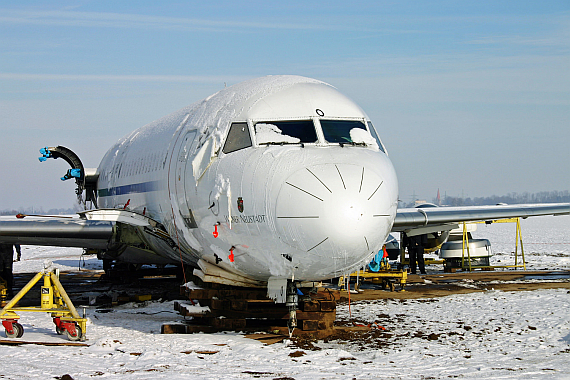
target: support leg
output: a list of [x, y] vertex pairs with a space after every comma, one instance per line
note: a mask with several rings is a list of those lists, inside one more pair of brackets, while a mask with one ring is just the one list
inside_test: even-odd
[[297, 327], [297, 323], [296, 312], [298, 304], [298, 297], [295, 285], [293, 281], [288, 282], [286, 300], [286, 305], [289, 310], [289, 315], [288, 326], [289, 336], [291, 337], [295, 328]]

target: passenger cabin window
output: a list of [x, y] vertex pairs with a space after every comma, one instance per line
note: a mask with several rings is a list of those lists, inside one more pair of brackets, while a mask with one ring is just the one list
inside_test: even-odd
[[301, 120], [299, 121], [277, 121], [257, 122], [255, 125], [256, 140], [259, 145], [266, 144], [270, 145], [273, 144], [288, 144], [309, 143], [313, 143], [317, 142], [317, 134], [312, 120]]
[[353, 120], [320, 120], [320, 122], [325, 140], [329, 143], [339, 143], [344, 144], [353, 143], [351, 136], [350, 131], [355, 128], [362, 129], [366, 130], [366, 126], [361, 121]]
[[383, 145], [381, 142], [379, 137], [372, 123], [371, 122], [367, 122], [368, 125], [370, 133], [372, 136], [376, 141], [380, 150], [385, 153], [386, 153]]
[[247, 123], [243, 122], [238, 123], [232, 123], [232, 124], [228, 133], [224, 147], [222, 151], [226, 154], [252, 146], [252, 142]]

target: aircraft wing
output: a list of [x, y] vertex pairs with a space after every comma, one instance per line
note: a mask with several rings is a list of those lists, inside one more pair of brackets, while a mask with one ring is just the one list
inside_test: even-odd
[[398, 209], [394, 224], [392, 228], [392, 232], [413, 232], [409, 235], [423, 234], [439, 230], [448, 230], [456, 227], [461, 222], [493, 220], [518, 217], [525, 218], [533, 216], [558, 215], [566, 215], [570, 214], [570, 203], [559, 203], [555, 204], [528, 204], [462, 207], [434, 207]]
[[0, 217], [0, 243], [48, 246], [89, 248], [104, 251], [107, 258], [120, 260], [131, 263], [144, 264], [170, 264], [179, 262], [179, 251], [174, 249], [175, 243], [159, 223], [145, 216], [125, 210], [103, 209], [84, 211], [73, 217], [43, 216], [27, 216], [23, 218], [9, 217]]
[[114, 232], [115, 226], [115, 222], [109, 221], [88, 220], [84, 219], [67, 217], [27, 217], [23, 219], [18, 219], [15, 217], [0, 217], [0, 243], [32, 245], [39, 245], [69, 247], [77, 247], [101, 249], [106, 249], [111, 242]]

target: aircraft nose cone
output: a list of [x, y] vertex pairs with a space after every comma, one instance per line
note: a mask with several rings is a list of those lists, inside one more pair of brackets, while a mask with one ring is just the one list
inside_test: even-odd
[[[391, 200], [385, 193], [388, 187], [381, 175], [371, 169], [361, 165], [341, 164], [320, 164], [301, 169], [289, 176], [281, 188], [276, 207], [276, 226], [282, 240], [293, 247], [319, 257], [354, 263], [365, 258], [375, 250], [380, 248], [390, 227]], [[338, 262], [334, 267], [340, 267]]]

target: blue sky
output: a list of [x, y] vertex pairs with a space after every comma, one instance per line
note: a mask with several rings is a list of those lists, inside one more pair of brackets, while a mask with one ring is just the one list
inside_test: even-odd
[[71, 207], [74, 201], [73, 184], [59, 181], [68, 166], [60, 161], [37, 162], [39, 147], [65, 145], [78, 153], [87, 167], [95, 167], [112, 143], [138, 127], [203, 98], [229, 85], [254, 77], [273, 74], [298, 74], [327, 81], [359, 103], [376, 125], [398, 172], [401, 199], [408, 202], [414, 192], [420, 199], [431, 200], [439, 190], [452, 196], [480, 196], [570, 189], [570, 3], [566, 1], [352, 1], [291, 1], [284, 2], [250, 1], [187, 2], [113, 1], [0, 1], [0, 174], [4, 180], [0, 190], [0, 209], [23, 207]]

